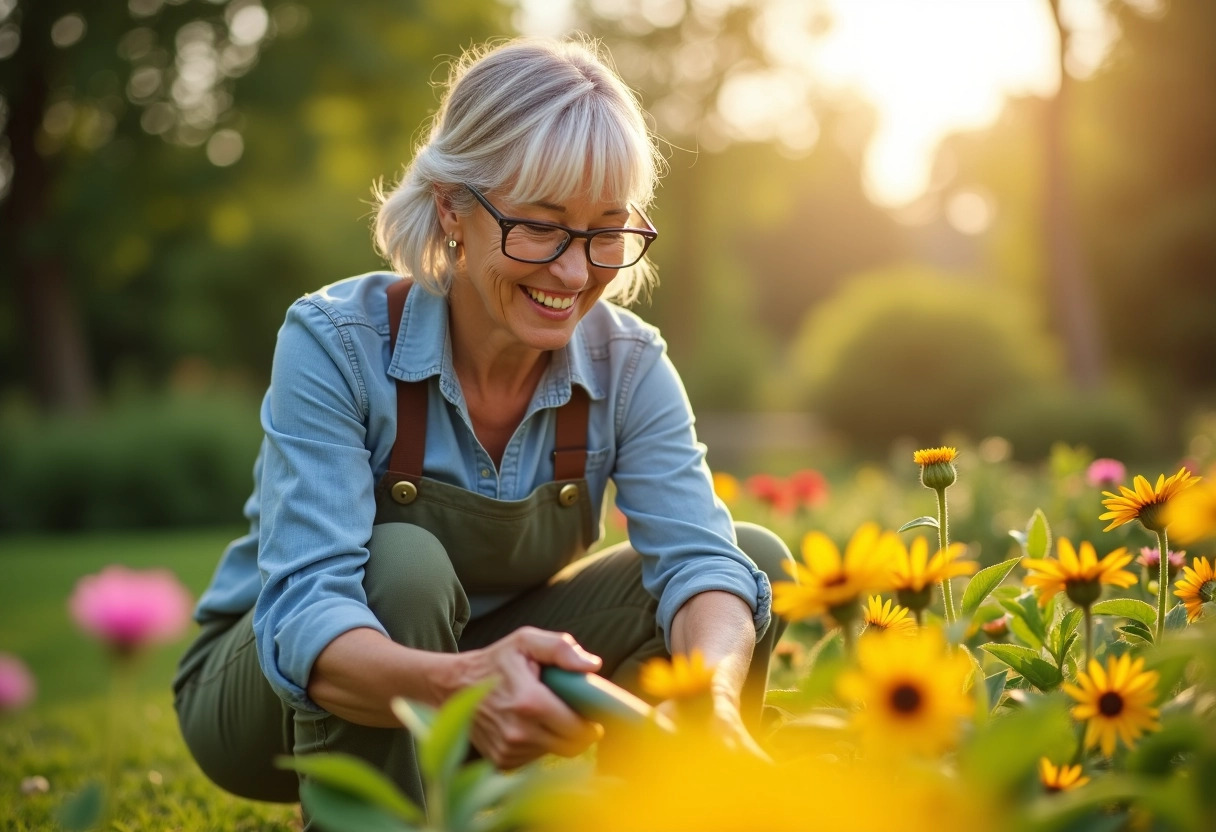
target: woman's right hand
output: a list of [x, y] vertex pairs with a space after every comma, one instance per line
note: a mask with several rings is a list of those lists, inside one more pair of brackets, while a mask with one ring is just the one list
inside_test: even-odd
[[513, 769], [548, 753], [569, 757], [579, 754], [602, 736], [602, 727], [578, 716], [539, 680], [541, 666], [552, 665], [576, 672], [597, 672], [603, 663], [600, 659], [582, 649], [570, 634], [523, 627], [484, 648], [459, 654], [466, 685], [497, 677], [497, 683], [480, 705], [471, 729], [471, 741], [480, 753], [501, 769]]

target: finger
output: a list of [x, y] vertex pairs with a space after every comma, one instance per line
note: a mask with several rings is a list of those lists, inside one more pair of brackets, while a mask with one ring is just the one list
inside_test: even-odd
[[602, 666], [602, 659], [584, 649], [570, 634], [542, 630], [534, 628], [522, 628], [515, 632], [521, 647], [528, 656], [541, 664], [552, 665], [568, 670], [579, 672], [597, 672]]
[[565, 733], [552, 730], [546, 725], [541, 726], [546, 735], [546, 752], [565, 757], [574, 757], [580, 755], [596, 742], [603, 738], [604, 731], [603, 727], [597, 723], [579, 719], [580, 724], [574, 733]]

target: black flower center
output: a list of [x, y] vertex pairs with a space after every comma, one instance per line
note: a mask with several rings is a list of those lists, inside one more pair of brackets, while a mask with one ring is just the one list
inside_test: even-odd
[[1208, 580], [1200, 586], [1197, 594], [1200, 600], [1205, 603], [1211, 602], [1216, 596], [1216, 580]]
[[918, 687], [909, 683], [903, 683], [892, 690], [890, 697], [890, 704], [894, 711], [904, 715], [914, 714], [920, 708], [923, 697]]
[[1124, 708], [1124, 698], [1118, 693], [1113, 691], [1109, 691], [1102, 694], [1098, 701], [1098, 710], [1104, 716], [1113, 718], [1120, 715]]
[[848, 578], [845, 573], [841, 572], [824, 581], [823, 584], [824, 587], [833, 587], [842, 585], [847, 583]]

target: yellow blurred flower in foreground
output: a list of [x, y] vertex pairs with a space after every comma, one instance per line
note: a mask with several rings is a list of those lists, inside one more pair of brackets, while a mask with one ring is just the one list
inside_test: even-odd
[[1088, 607], [1100, 597], [1102, 584], [1108, 584], [1124, 588], [1136, 584], [1136, 576], [1123, 568], [1132, 561], [1132, 555], [1123, 547], [1114, 550], [1099, 560], [1092, 544], [1087, 541], [1081, 541], [1079, 554], [1068, 539], [1060, 538], [1057, 545], [1057, 561], [1049, 558], [1024, 560], [1023, 565], [1030, 571], [1024, 582], [1027, 586], [1040, 587], [1039, 604], [1044, 605], [1056, 594], [1062, 591], [1078, 606]]
[[649, 659], [641, 668], [639, 678], [640, 688], [653, 697], [665, 700], [686, 700], [707, 694], [710, 690], [715, 668], [711, 665], [707, 665], [701, 650], [693, 650], [691, 655], [675, 654], [670, 661], [660, 658]]
[[742, 490], [739, 480], [731, 474], [723, 472], [714, 472], [712, 476], [714, 492], [726, 505], [731, 506], [737, 502]]
[[972, 715], [975, 705], [964, 687], [972, 672], [971, 662], [962, 651], [949, 650], [941, 630], [927, 627], [908, 638], [886, 636], [860, 639], [857, 652], [858, 669], [845, 671], [838, 680], [837, 689], [843, 700], [861, 707], [852, 718], [867, 745], [883, 754], [912, 751], [933, 754], [946, 750], [957, 742], [963, 720]]
[[940, 772], [916, 767], [887, 767], [868, 762], [846, 763], [830, 758], [827, 747], [809, 747], [805, 757], [775, 765], [745, 753], [730, 750], [703, 732], [683, 732], [672, 739], [653, 736], [632, 738], [626, 759], [633, 761], [622, 778], [602, 778], [539, 796], [533, 803], [526, 827], [537, 832], [762, 832], [806, 832], [810, 830], [897, 830], [901, 832], [964, 832], [1001, 829], [999, 820], [972, 789]]
[[1189, 544], [1216, 534], [1216, 483], [1207, 482], [1196, 488], [1191, 488], [1180, 494], [1167, 505], [1165, 517], [1171, 539], [1177, 543]]
[[1159, 729], [1158, 709], [1153, 706], [1159, 674], [1155, 671], [1143, 671], [1144, 659], [1125, 654], [1117, 658], [1109, 658], [1105, 671], [1096, 659], [1089, 662], [1088, 672], [1079, 672], [1075, 684], [1065, 683], [1062, 689], [1078, 703], [1070, 710], [1074, 719], [1086, 722], [1085, 745], [1089, 747], [1099, 745], [1106, 756], [1112, 755], [1120, 738], [1129, 749], [1142, 733]]
[[803, 538], [801, 549], [803, 563], [785, 563], [786, 568], [798, 582], [776, 581], [773, 586], [773, 611], [789, 620], [799, 620], [828, 614], [841, 623], [851, 620], [858, 608], [859, 599], [866, 593], [887, 588], [890, 582], [890, 565], [893, 554], [901, 545], [894, 532], [881, 532], [877, 524], [867, 523], [859, 528], [848, 543], [843, 558], [833, 542], [821, 532], [812, 531]]
[[1188, 623], [1201, 618], [1203, 604], [1211, 602], [1216, 595], [1216, 573], [1206, 557], [1193, 559], [1191, 566], [1183, 568], [1184, 578], [1174, 583], [1177, 588], [1173, 594], [1181, 599], [1187, 610]]
[[1171, 477], [1159, 476], [1155, 485], [1151, 485], [1144, 476], [1135, 476], [1132, 489], [1120, 485], [1120, 495], [1106, 491], [1102, 493], [1108, 498], [1101, 502], [1108, 512], [1100, 515], [1098, 519], [1112, 521], [1103, 531], [1108, 531], [1137, 519], [1148, 530], [1158, 532], [1164, 529], [1167, 521], [1163, 514], [1163, 510], [1173, 497], [1196, 484], [1201, 479], [1194, 476], [1184, 467]]
[[866, 609], [863, 616], [863, 621], [866, 627], [865, 633], [878, 633], [889, 632], [907, 634], [912, 634], [917, 630], [916, 623], [911, 617], [909, 610], [902, 606], [897, 605], [890, 599], [884, 602], [880, 595], [873, 595], [868, 600]]
[[1079, 787], [1089, 782], [1090, 778], [1082, 775], [1082, 766], [1061, 764], [1057, 767], [1046, 757], [1041, 757], [1039, 763], [1040, 781], [1046, 790], [1050, 792], [1068, 791]]

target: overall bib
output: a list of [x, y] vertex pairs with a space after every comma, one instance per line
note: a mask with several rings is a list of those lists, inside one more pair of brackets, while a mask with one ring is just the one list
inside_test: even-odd
[[[395, 642], [427, 651], [452, 653], [484, 647], [525, 625], [569, 633], [587, 650], [603, 658], [602, 676], [635, 690], [638, 670], [647, 659], [668, 655], [656, 618], [657, 602], [642, 587], [640, 555], [626, 543], [585, 558], [600, 521], [584, 477], [589, 401], [583, 388], [573, 387], [571, 400], [558, 410], [553, 478], [520, 501], [499, 500], [423, 477], [428, 383], [397, 381], [397, 434], [387, 471], [376, 488], [376, 511], [363, 582], [369, 607]], [[295, 774], [272, 768], [274, 755], [340, 751], [360, 756], [387, 773], [421, 807], [426, 803], [412, 738], [406, 731], [357, 725], [325, 712], [297, 711], [285, 705], [270, 688], [257, 663], [250, 612], [234, 624], [208, 625], [182, 661], [174, 689], [183, 736], [205, 773], [228, 791], [263, 800], [296, 801], [298, 784]], [[780, 539], [758, 526], [737, 523], [739, 545], [774, 581], [786, 578], [780, 564], [791, 557]], [[744, 697], [745, 716], [754, 727], [766, 687], [768, 660], [782, 628], [776, 619], [757, 644]], [[390, 343], [395, 345], [409, 283], [403, 280], [389, 288]], [[469, 596], [492, 607], [472, 618]]]

